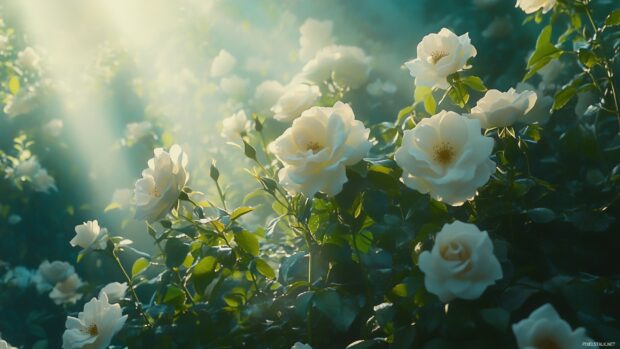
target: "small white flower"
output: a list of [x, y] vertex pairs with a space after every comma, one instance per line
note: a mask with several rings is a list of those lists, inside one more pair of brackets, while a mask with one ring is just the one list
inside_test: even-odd
[[26, 88], [23, 88], [18, 91], [16, 95], [6, 95], [6, 103], [3, 109], [4, 113], [11, 118], [31, 112], [37, 104], [38, 98], [38, 89], [34, 87], [30, 87]]
[[4, 35], [0, 35], [0, 52], [4, 51], [8, 46], [9, 45], [9, 41], [8, 37]]
[[19, 349], [16, 347], [12, 346], [7, 342], [4, 340], [0, 339], [0, 349]]
[[[583, 343], [593, 341], [586, 336], [586, 332], [584, 328], [578, 328], [573, 331], [568, 323], [562, 319], [552, 305], [547, 303], [531, 313], [529, 317], [520, 321], [512, 326], [513, 332], [516, 338], [517, 344], [519, 349], [541, 348], [556, 348], [575, 349], [584, 347]], [[599, 346], [593, 346], [595, 349]]]
[[32, 187], [34, 191], [38, 192], [47, 193], [52, 189], [56, 191], [58, 190], [55, 184], [55, 181], [53, 177], [49, 175], [46, 169], [41, 169], [31, 178], [32, 183]]
[[324, 48], [319, 51], [314, 58], [305, 65], [298, 77], [298, 79], [310, 81], [316, 84], [322, 83], [331, 79], [336, 85], [353, 89], [358, 88], [367, 81], [370, 71], [370, 65], [371, 59], [360, 47], [333, 45]]
[[30, 157], [18, 163], [14, 168], [13, 175], [16, 177], [25, 177], [31, 179], [41, 170], [41, 166], [36, 156], [30, 156]]
[[84, 310], [78, 314], [77, 318], [68, 316], [66, 322], [66, 329], [63, 335], [63, 349], [103, 349], [107, 348], [115, 334], [122, 329], [127, 319], [127, 315], [123, 316], [121, 307], [117, 304], [110, 304], [105, 293], [98, 298], [94, 298], [84, 305]]
[[229, 77], [222, 78], [219, 85], [221, 90], [227, 95], [232, 98], [237, 98], [235, 99], [242, 100], [246, 96], [249, 84], [249, 80], [241, 78], [237, 75], [233, 75]]
[[39, 265], [34, 279], [36, 284], [37, 290], [40, 294], [46, 292], [52, 289], [54, 285], [66, 279], [76, 272], [73, 266], [67, 262], [57, 261], [50, 262], [46, 260]]
[[23, 290], [29, 286], [33, 282], [34, 278], [34, 273], [30, 270], [22, 266], [17, 266], [6, 273], [4, 277], [4, 283]]
[[536, 92], [527, 90], [519, 93], [515, 89], [511, 88], [506, 92], [501, 92], [497, 90], [488, 90], [484, 96], [478, 101], [475, 107], [471, 109], [470, 117], [480, 120], [482, 128], [506, 127], [512, 125], [529, 112], [535, 106], [537, 98]]
[[148, 168], [142, 171], [142, 178], [136, 181], [134, 191], [134, 195], [136, 206], [136, 219], [145, 219], [150, 222], [158, 220], [164, 217], [176, 204], [181, 191], [189, 179], [189, 175], [186, 170], [188, 159], [186, 154], [179, 145], [174, 144], [170, 149], [169, 153], [160, 148], [154, 149], [154, 157], [148, 161]]
[[74, 273], [62, 281], [58, 282], [52, 290], [48, 296], [54, 301], [54, 303], [59, 305], [64, 304], [75, 304], [78, 300], [82, 298], [82, 294], [78, 292], [80, 287], [82, 287], [84, 284], [78, 275]]
[[211, 65], [210, 72], [212, 77], [219, 77], [224, 76], [228, 74], [233, 70], [235, 66], [237, 61], [235, 57], [231, 55], [228, 51], [222, 49], [214, 59]]
[[553, 102], [553, 97], [545, 94], [542, 88], [539, 87], [543, 84], [540, 84], [538, 89], [535, 89], [531, 84], [521, 82], [517, 84], [516, 89], [517, 92], [523, 92], [529, 90], [535, 90], [537, 97], [536, 102], [533, 108], [525, 115], [517, 120], [518, 122], [528, 124], [532, 124], [537, 123], [543, 125], [547, 123], [550, 117], [551, 113], [551, 109]]
[[542, 13], [546, 13], [552, 9], [556, 5], [557, 0], [517, 0], [515, 7], [521, 8], [526, 14], [530, 14], [535, 12], [542, 8]]
[[269, 146], [269, 150], [285, 165], [278, 173], [279, 181], [290, 194], [302, 193], [310, 198], [320, 191], [332, 196], [338, 194], [347, 180], [345, 167], [359, 162], [369, 151], [371, 144], [368, 139], [369, 133], [361, 121], [356, 120], [353, 112], [349, 105], [341, 102], [336, 102], [333, 107], [314, 107], [305, 111], [300, 117], [294, 120], [292, 126], [273, 142]]
[[332, 32], [333, 28], [333, 21], [319, 21], [309, 17], [299, 28], [300, 35], [299, 42], [300, 46], [299, 55], [300, 59], [305, 62], [313, 58], [320, 49], [333, 44]]
[[290, 348], [293, 349], [314, 349], [309, 345], [301, 342], [297, 342]]
[[61, 133], [64, 127], [64, 123], [63, 120], [59, 119], [53, 119], [43, 126], [43, 132], [49, 136], [52, 137], [58, 137]]
[[393, 83], [389, 81], [385, 81], [385, 82], [380, 79], [376, 79], [375, 81], [367, 85], [366, 88], [367, 92], [372, 96], [377, 97], [387, 94], [394, 94], [397, 90], [397, 86]]
[[302, 112], [315, 105], [322, 94], [317, 86], [302, 83], [297, 84], [289, 85], [286, 90], [271, 109], [274, 114], [274, 118], [279, 121], [286, 122], [292, 121], [300, 116]]
[[18, 53], [17, 58], [17, 64], [22, 68], [27, 70], [36, 71], [40, 70], [40, 56], [32, 47], [28, 47]]
[[273, 80], [264, 81], [256, 87], [253, 103], [256, 111], [265, 115], [271, 114], [271, 107], [275, 105], [278, 100], [283, 94], [285, 90], [284, 86], [277, 81]]
[[99, 297], [100, 299], [103, 293], [105, 293], [110, 303], [116, 303], [125, 297], [128, 287], [127, 283], [112, 282], [103, 287], [100, 292]]
[[478, 120], [466, 118], [454, 112], [443, 111], [431, 117], [423, 119], [417, 126], [404, 132], [401, 147], [395, 152], [395, 159], [398, 165], [403, 169], [402, 180], [406, 186], [422, 193], [429, 193], [435, 199], [454, 206], [460, 206], [466, 201], [474, 198], [477, 189], [488, 181], [491, 175], [495, 170], [495, 164], [490, 158], [494, 142], [492, 138], [482, 136], [480, 128], [480, 124]]
[[431, 251], [425, 251], [420, 254], [418, 262], [420, 268], [425, 274], [424, 284], [427, 290], [438, 296], [441, 301], [446, 303], [456, 298], [467, 299], [478, 299], [486, 288], [502, 278], [502, 270], [499, 262], [493, 253], [493, 245], [487, 233], [478, 229], [475, 225], [456, 221], [451, 224], [445, 224], [442, 229], [436, 236], [434, 245]]
[[438, 33], [433, 33], [426, 35], [418, 45], [416, 58], [405, 63], [405, 65], [410, 71], [411, 76], [415, 77], [415, 85], [443, 89], [449, 89], [449, 84], [446, 78], [452, 74], [468, 68], [467, 61], [471, 58], [476, 56], [477, 52], [474, 46], [471, 45], [468, 33], [458, 36], [448, 29], [444, 28]]
[[227, 118], [222, 121], [222, 128], [221, 135], [222, 137], [231, 141], [238, 141], [241, 135], [249, 130], [251, 126], [251, 122], [248, 118], [243, 110], [242, 110]]
[[125, 128], [125, 137], [128, 142], [134, 143], [147, 136], [150, 135], [153, 127], [149, 121], [141, 121], [143, 122], [131, 123], [127, 124]]
[[76, 226], [75, 229], [76, 236], [70, 241], [72, 247], [78, 246], [83, 249], [87, 249], [91, 248], [95, 250], [101, 250], [106, 249], [108, 232], [106, 228], [100, 228], [97, 219], [92, 221], [88, 221]]

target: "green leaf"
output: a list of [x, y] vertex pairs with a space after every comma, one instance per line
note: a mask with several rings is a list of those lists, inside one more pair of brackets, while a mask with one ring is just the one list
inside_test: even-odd
[[256, 161], [257, 160], [256, 155], [256, 150], [249, 144], [244, 140], [243, 139], [244, 147], [244, 154], [249, 158]]
[[334, 290], [328, 290], [315, 294], [313, 302], [317, 309], [329, 319], [337, 330], [341, 332], [347, 331], [357, 315], [357, 310], [354, 303], [351, 299], [345, 298], [340, 295]]
[[244, 206], [242, 207], [237, 208], [231, 213], [230, 218], [231, 220], [235, 220], [240, 217], [244, 215], [253, 211], [254, 209], [255, 208]]
[[510, 320], [510, 313], [504, 309], [500, 308], [494, 308], [490, 309], [485, 309], [481, 310], [481, 315], [484, 321], [498, 330], [503, 332], [507, 330]]
[[476, 76], [469, 76], [462, 79], [461, 82], [469, 87], [474, 90], [477, 91], [481, 92], [485, 92], [487, 89], [482, 80], [482, 79]]
[[598, 59], [596, 55], [591, 51], [582, 49], [580, 49], [578, 53], [578, 57], [580, 62], [586, 67], [588, 68], [592, 68], [594, 66], [598, 63]]
[[577, 88], [571, 85], [567, 85], [569, 86], [566, 86], [561, 90], [554, 96], [553, 110], [557, 110], [563, 108], [572, 98], [576, 96], [577, 92]]
[[535, 208], [533, 209], [527, 210], [527, 212], [526, 212], [528, 216], [533, 222], [538, 223], [547, 223], [553, 221], [555, 218], [555, 214], [551, 209], [545, 208]]
[[120, 209], [121, 207], [118, 203], [112, 202], [105, 207], [104, 212], [105, 213], [116, 209]]
[[620, 25], [620, 8], [612, 11], [607, 17], [605, 21], [605, 25], [608, 26], [615, 26]]
[[179, 239], [173, 238], [168, 240], [165, 247], [166, 261], [166, 265], [170, 268], [177, 267], [182, 264], [186, 257], [186, 256], [190, 249], [189, 246], [184, 243]]
[[149, 260], [143, 257], [139, 257], [141, 258], [136, 259], [133, 264], [131, 270], [132, 278], [134, 278], [148, 267], [150, 263]]
[[211, 256], [206, 256], [197, 263], [193, 270], [193, 275], [197, 276], [201, 276], [209, 273], [214, 272], [217, 261], [215, 257]]
[[20, 82], [18, 77], [16, 76], [11, 76], [8, 83], [9, 91], [14, 95], [15, 95], [19, 92], [20, 88]]
[[422, 102], [426, 111], [431, 115], [435, 114], [436, 110], [436, 102], [433, 96], [432, 92], [432, 88], [423, 86], [419, 86], [415, 88], [414, 95], [414, 99], [416, 103]]
[[178, 304], [184, 302], [185, 296], [184, 292], [178, 287], [171, 285], [167, 289], [163, 299], [163, 303], [167, 303], [168, 304], [173, 303]]
[[541, 32], [537, 40], [535, 49], [528, 61], [527, 66], [528, 71], [523, 80], [526, 80], [533, 76], [537, 71], [545, 66], [552, 60], [559, 57], [562, 51], [556, 47], [551, 42], [552, 29], [551, 25], [547, 25]]
[[267, 262], [262, 259], [258, 258], [256, 260], [255, 258], [256, 267], [257, 271], [264, 276], [269, 279], [274, 280], [276, 279], [276, 275], [275, 272]]
[[256, 235], [246, 231], [242, 231], [234, 234], [235, 240], [239, 247], [253, 256], [258, 256], [259, 252], [259, 243], [258, 239]]

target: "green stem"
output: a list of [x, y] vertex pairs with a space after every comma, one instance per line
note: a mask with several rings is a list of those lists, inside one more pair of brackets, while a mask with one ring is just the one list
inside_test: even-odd
[[141, 303], [135, 290], [133, 282], [131, 278], [125, 269], [116, 253], [115, 248], [112, 252], [113, 259], [114, 259], [125, 278], [129, 287], [130, 293], [135, 303], [137, 309], [144, 319], [147, 326], [152, 327], [150, 320], [144, 311]]
[[216, 185], [217, 190], [224, 209], [225, 210], [227, 211], [227, 208], [224, 195], [222, 190], [220, 186], [218, 181], [214, 181]]

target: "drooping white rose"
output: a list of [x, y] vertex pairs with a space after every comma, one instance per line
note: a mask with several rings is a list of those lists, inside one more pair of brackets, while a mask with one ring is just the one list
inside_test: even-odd
[[41, 169], [31, 178], [32, 186], [33, 190], [37, 192], [47, 193], [51, 190], [58, 190], [55, 184], [55, 181], [53, 177], [49, 175], [46, 169]]
[[212, 77], [219, 77], [224, 76], [228, 74], [233, 70], [235, 66], [237, 61], [235, 57], [226, 50], [222, 49], [214, 59], [212, 63], [210, 68], [210, 72]]
[[125, 130], [125, 137], [127, 141], [132, 142], [136, 142], [141, 139], [151, 134], [152, 128], [153, 128], [152, 124], [148, 121], [141, 121], [143, 122], [130, 123], [126, 125]]
[[285, 90], [284, 86], [277, 81], [273, 80], [267, 80], [258, 85], [256, 88], [253, 101], [256, 111], [265, 115], [271, 114], [271, 107], [275, 105], [278, 100], [283, 94]]
[[515, 89], [511, 88], [506, 92], [501, 92], [494, 89], [488, 90], [484, 96], [478, 101], [475, 107], [471, 109], [470, 117], [480, 120], [482, 128], [506, 127], [512, 125], [530, 111], [535, 106], [537, 98], [536, 92], [527, 90], [519, 93]]
[[275, 113], [274, 118], [279, 121], [286, 122], [292, 121], [300, 116], [302, 112], [315, 105], [318, 101], [321, 95], [321, 93], [318, 87], [314, 85], [300, 83], [287, 86], [285, 91], [274, 106], [270, 109]]
[[[573, 331], [568, 323], [562, 319], [552, 305], [547, 303], [531, 313], [529, 317], [520, 321], [512, 326], [513, 332], [516, 338], [518, 349], [543, 348], [575, 349], [584, 347], [583, 343], [588, 342], [592, 342], [592, 340], [586, 336], [586, 332], [584, 328], [578, 328]], [[587, 346], [597, 348], [596, 344], [592, 346]]]
[[319, 21], [313, 18], [309, 18], [298, 28], [301, 35], [299, 39], [300, 48], [299, 53], [300, 59], [303, 61], [307, 61], [313, 58], [320, 49], [333, 44], [332, 32], [333, 28], [333, 21]]
[[242, 100], [246, 96], [249, 83], [249, 79], [244, 79], [236, 75], [233, 75], [229, 77], [222, 78], [220, 82], [220, 89], [227, 95], [232, 98], [237, 98], [235, 99]]
[[67, 262], [57, 261], [50, 262], [46, 260], [41, 263], [34, 278], [38, 292], [43, 293], [51, 290], [53, 286], [69, 277], [76, 272], [73, 266]]
[[102, 250], [106, 248], [108, 232], [106, 228], [100, 227], [97, 220], [84, 222], [83, 224], [75, 226], [75, 232], [76, 234], [70, 242], [72, 247], [78, 246], [84, 249]]
[[101, 298], [103, 293], [105, 293], [110, 303], [116, 303], [125, 297], [128, 287], [127, 283], [112, 282], [108, 284], [102, 288], [99, 294], [99, 298]]
[[442, 229], [436, 236], [434, 245], [431, 251], [425, 251], [420, 254], [418, 262], [420, 268], [425, 274], [424, 284], [427, 290], [438, 296], [441, 301], [446, 303], [456, 298], [466, 299], [470, 300], [479, 298], [486, 288], [502, 278], [502, 270], [499, 262], [493, 253], [493, 245], [487, 233], [478, 229], [475, 225], [456, 221], [453, 223], [444, 225]]
[[531, 85], [527, 83], [521, 82], [517, 84], [516, 89], [517, 92], [531, 91], [535, 91], [537, 96], [536, 102], [533, 108], [526, 114], [522, 117], [516, 121], [527, 124], [532, 124], [537, 123], [543, 125], [547, 123], [550, 117], [551, 113], [551, 109], [553, 102], [553, 97], [545, 94], [541, 88], [536, 89]]
[[27, 70], [36, 71], [40, 69], [40, 56], [32, 47], [28, 47], [18, 53], [17, 58], [17, 64], [22, 68]]
[[302, 193], [310, 198], [320, 191], [332, 196], [338, 194], [347, 180], [345, 167], [359, 162], [368, 152], [371, 147], [371, 143], [368, 139], [369, 133], [361, 121], [356, 120], [353, 112], [349, 105], [341, 102], [336, 102], [333, 107], [314, 107], [303, 112], [284, 133], [269, 145], [269, 150], [285, 165], [278, 173], [279, 181], [290, 194]]
[[542, 13], [546, 13], [552, 9], [556, 5], [557, 0], [517, 0], [515, 7], [521, 8], [526, 14], [530, 14], [535, 12], [542, 8]]
[[61, 133], [64, 127], [64, 123], [63, 120], [59, 119], [53, 119], [43, 126], [43, 132], [49, 136], [52, 137], [58, 137]]
[[476, 56], [477, 52], [474, 46], [471, 45], [468, 33], [458, 36], [448, 29], [444, 28], [438, 33], [432, 33], [425, 36], [417, 47], [417, 57], [405, 63], [405, 67], [409, 69], [411, 76], [415, 77], [415, 85], [443, 89], [449, 89], [449, 84], [447, 78], [449, 75], [468, 68], [467, 61], [471, 58]]
[[74, 273], [62, 281], [58, 282], [54, 287], [48, 296], [54, 301], [54, 303], [59, 305], [64, 304], [75, 304], [78, 300], [82, 298], [82, 294], [78, 292], [79, 290], [84, 284], [78, 275]]
[[401, 147], [395, 152], [395, 160], [404, 171], [401, 179], [406, 186], [422, 193], [429, 193], [435, 199], [454, 206], [462, 205], [466, 201], [474, 198], [477, 189], [488, 181], [491, 175], [495, 170], [495, 163], [489, 158], [494, 144], [493, 139], [482, 135], [479, 120], [469, 119], [454, 112], [443, 111], [431, 117], [423, 119], [414, 129], [404, 131]]
[[94, 298], [84, 305], [84, 310], [78, 314], [77, 318], [69, 316], [66, 321], [66, 329], [63, 335], [63, 349], [103, 349], [107, 348], [115, 334], [122, 329], [127, 319], [127, 315], [123, 316], [121, 307], [117, 304], [110, 304], [105, 293], [98, 298]]
[[334, 45], [323, 48], [319, 51], [314, 58], [307, 63], [303, 68], [298, 78], [307, 80], [317, 84], [322, 83], [330, 79], [340, 87], [348, 87], [354, 89], [359, 87], [367, 81], [370, 71], [370, 65], [371, 59], [360, 47], [349, 46]]
[[314, 349], [309, 345], [301, 342], [297, 342], [290, 348], [293, 349]]
[[142, 171], [142, 178], [135, 182], [134, 195], [136, 206], [136, 219], [145, 219], [150, 222], [158, 220], [164, 217], [176, 204], [181, 191], [189, 179], [189, 175], [186, 169], [188, 158], [186, 154], [179, 145], [174, 144], [170, 149], [169, 153], [160, 148], [154, 149], [154, 157], [148, 161], [148, 168]]
[[0, 349], [17, 349], [17, 347], [12, 346], [7, 342], [4, 340], [0, 339]]
[[240, 136], [249, 130], [251, 126], [251, 122], [244, 111], [241, 110], [227, 118], [222, 121], [222, 126], [221, 135], [222, 137], [231, 141], [238, 141], [240, 138]]

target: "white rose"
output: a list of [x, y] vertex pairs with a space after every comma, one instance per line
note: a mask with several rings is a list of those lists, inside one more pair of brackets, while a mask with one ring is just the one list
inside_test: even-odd
[[[586, 336], [586, 332], [584, 328], [578, 328], [573, 331], [568, 323], [561, 318], [553, 307], [553, 306], [547, 303], [531, 313], [529, 317], [520, 321], [512, 326], [513, 332], [516, 338], [517, 344], [519, 349], [544, 348], [549, 348], [576, 349], [584, 347], [582, 343], [593, 341]], [[599, 346], [593, 345], [592, 347], [596, 348]]]
[[106, 294], [102, 294], [98, 299], [94, 298], [84, 305], [84, 310], [78, 314], [77, 318], [69, 316], [66, 321], [66, 329], [63, 335], [63, 349], [79, 349], [83, 348], [94, 349], [103, 349], [107, 348], [115, 334], [122, 329], [127, 319], [127, 315], [123, 316], [121, 307], [117, 304], [109, 304]]
[[12, 346], [4, 340], [0, 339], [0, 349], [17, 349], [17, 347], [14, 347]]
[[471, 57], [475, 57], [477, 53], [475, 47], [471, 45], [468, 33], [458, 36], [448, 29], [444, 28], [438, 33], [432, 33], [425, 36], [417, 47], [417, 57], [405, 63], [405, 65], [410, 71], [411, 76], [415, 77], [415, 85], [443, 89], [449, 89], [449, 84], [447, 78], [449, 75], [468, 68], [467, 62]]
[[31, 180], [32, 184], [33, 190], [37, 192], [48, 193], [52, 189], [57, 191], [57, 187], [56, 187], [54, 178], [48, 174], [47, 169], [40, 169], [34, 176]]
[[6, 95], [6, 103], [3, 109], [3, 111], [7, 116], [11, 117], [15, 117], [21, 115], [26, 114], [32, 111], [35, 107], [37, 103], [38, 95], [37, 89], [33, 87], [26, 88], [20, 89], [16, 95]]
[[232, 98], [235, 98], [241, 100], [246, 96], [249, 84], [249, 80], [241, 78], [233, 74], [232, 76], [221, 79], [220, 84], [220, 89], [227, 95]]
[[269, 145], [269, 150], [285, 165], [278, 173], [279, 181], [290, 194], [302, 193], [310, 198], [320, 191], [332, 196], [338, 194], [347, 180], [345, 166], [352, 165], [360, 161], [369, 151], [371, 144], [368, 139], [369, 133], [361, 121], [356, 120], [353, 112], [349, 105], [341, 102], [336, 102], [333, 107], [314, 107], [306, 111], [279, 137]]
[[3, 281], [8, 284], [12, 286], [20, 289], [24, 289], [28, 287], [33, 281], [34, 275], [32, 271], [22, 266], [17, 266], [6, 273]]
[[482, 128], [506, 127], [512, 125], [530, 111], [536, 103], [537, 97], [536, 92], [527, 90], [519, 93], [512, 88], [506, 92], [502, 92], [492, 89], [487, 91], [485, 95], [478, 101], [475, 107], [471, 109], [470, 117], [480, 120]]
[[454, 112], [443, 111], [431, 117], [423, 119], [414, 129], [404, 131], [401, 147], [395, 152], [395, 159], [398, 165], [403, 169], [402, 180], [406, 186], [422, 193], [428, 193], [436, 200], [442, 201], [454, 206], [460, 206], [466, 201], [474, 198], [477, 189], [488, 181], [491, 175], [495, 170], [495, 163], [489, 159], [494, 143], [492, 138], [482, 136], [479, 121], [466, 118]]
[[83, 286], [84, 284], [78, 275], [74, 273], [62, 281], [57, 283], [48, 296], [54, 301], [54, 303], [59, 305], [71, 303], [74, 304], [82, 297], [82, 293], [78, 293], [79, 288]]
[[160, 148], [154, 150], [154, 157], [148, 161], [148, 168], [142, 171], [142, 178], [135, 182], [134, 195], [136, 206], [136, 219], [145, 219], [150, 222], [158, 220], [164, 217], [172, 208], [176, 204], [182, 188], [184, 187], [188, 180], [189, 176], [186, 169], [188, 158], [180, 146], [175, 144], [170, 149], [169, 153]]
[[275, 105], [278, 100], [283, 94], [285, 90], [284, 86], [277, 81], [273, 80], [268, 80], [263, 82], [257, 86], [255, 91], [253, 103], [256, 111], [265, 115], [271, 114], [271, 107]]
[[126, 125], [125, 130], [125, 138], [130, 142], [136, 142], [142, 138], [147, 136], [151, 133], [153, 126], [149, 121], [144, 121], [136, 123], [130, 123]]
[[274, 114], [274, 118], [279, 121], [285, 122], [289, 122], [300, 116], [302, 112], [315, 105], [322, 94], [317, 86], [302, 83], [297, 84], [289, 85], [286, 90], [271, 109]]
[[517, 0], [515, 7], [521, 8], [526, 14], [530, 14], [535, 12], [542, 8], [542, 13], [546, 13], [550, 10], [555, 6], [557, 0]]
[[333, 45], [324, 48], [319, 51], [315, 57], [304, 66], [298, 78], [307, 80], [317, 84], [322, 83], [330, 79], [340, 87], [348, 87], [354, 89], [359, 87], [367, 81], [370, 71], [370, 63], [371, 59], [360, 47]]
[[71, 275], [75, 273], [74, 267], [70, 264], [66, 262], [56, 261], [50, 262], [46, 260], [40, 264], [34, 279], [36, 284], [37, 290], [39, 293], [43, 293], [52, 289], [53, 286], [69, 277]]
[[233, 70], [235, 66], [237, 61], [235, 57], [231, 55], [228, 51], [222, 49], [214, 59], [211, 65], [210, 72], [212, 77], [219, 77], [224, 76], [228, 74]]
[[63, 120], [59, 119], [53, 119], [43, 126], [43, 132], [49, 136], [52, 137], [58, 137], [62, 131], [63, 127], [64, 129], [64, 124]]
[[553, 102], [553, 97], [551, 96], [545, 95], [541, 88], [536, 90], [533, 86], [527, 83], [521, 82], [517, 84], [516, 89], [517, 92], [523, 92], [529, 90], [535, 90], [537, 97], [536, 102], [533, 108], [525, 115], [517, 120], [517, 121], [522, 123], [529, 124], [537, 123], [542, 125], [547, 123], [550, 117], [551, 113], [551, 109]]
[[487, 233], [478, 229], [475, 225], [456, 221], [451, 224], [445, 224], [442, 229], [436, 236], [434, 245], [431, 251], [425, 251], [420, 254], [418, 262], [420, 268], [425, 274], [424, 284], [427, 290], [438, 296], [441, 301], [446, 303], [456, 298], [466, 299], [470, 300], [479, 298], [486, 288], [502, 278], [502, 270], [499, 262], [493, 253], [493, 245]]
[[222, 122], [222, 127], [221, 136], [226, 139], [233, 141], [237, 141], [243, 133], [245, 133], [249, 130], [251, 126], [251, 122], [248, 118], [245, 112], [242, 110], [226, 118]]
[[299, 41], [300, 47], [299, 54], [301, 61], [307, 61], [315, 56], [318, 51], [322, 48], [333, 44], [332, 32], [333, 28], [333, 21], [319, 21], [312, 18], [308, 18], [299, 29], [301, 35]]
[[101, 228], [96, 220], [84, 222], [83, 224], [75, 226], [75, 232], [76, 234], [70, 242], [72, 247], [78, 246], [83, 249], [87, 249], [91, 248], [95, 250], [101, 250], [106, 249], [108, 232], [106, 228]]
[[293, 349], [314, 349], [309, 345], [301, 342], [297, 342], [290, 348]]
[[18, 163], [15, 167], [13, 172], [14, 176], [18, 177], [26, 177], [30, 179], [34, 177], [40, 170], [41, 166], [36, 156], [32, 156]]
[[28, 70], [35, 71], [39, 70], [40, 66], [40, 56], [32, 47], [28, 47], [18, 53], [17, 58], [17, 64], [22, 68]]
[[128, 287], [127, 283], [112, 282], [103, 287], [99, 294], [100, 299], [104, 292], [110, 303], [116, 303], [125, 297]]

